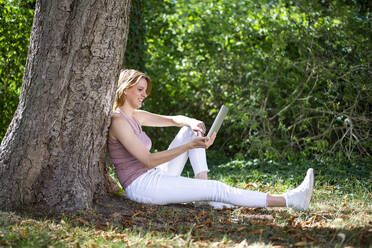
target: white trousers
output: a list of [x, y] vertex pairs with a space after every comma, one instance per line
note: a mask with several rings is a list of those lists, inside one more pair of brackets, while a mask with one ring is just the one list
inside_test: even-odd
[[[195, 175], [203, 171], [208, 171], [205, 149], [198, 148], [192, 149], [182, 154], [170, 161], [152, 169], [142, 175], [132, 182], [125, 190], [127, 197], [132, 200], [137, 202], [149, 204], [157, 204], [162, 205], [174, 203], [181, 203], [199, 201], [210, 201], [226, 203], [238, 206], [251, 207], [266, 207], [266, 200], [267, 194], [259, 192], [251, 191], [232, 187], [224, 183], [213, 180], [204, 180], [184, 177], [180, 176], [188, 158], [194, 170]], [[169, 149], [182, 145], [197, 137], [191, 129], [187, 127], [183, 127], [172, 142]]]

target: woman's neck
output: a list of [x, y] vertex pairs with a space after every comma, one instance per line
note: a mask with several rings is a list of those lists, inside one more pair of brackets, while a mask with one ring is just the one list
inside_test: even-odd
[[120, 111], [129, 117], [132, 117], [135, 110], [135, 109], [130, 106], [128, 105], [130, 104], [123, 103], [125, 104], [120, 107], [119, 108]]

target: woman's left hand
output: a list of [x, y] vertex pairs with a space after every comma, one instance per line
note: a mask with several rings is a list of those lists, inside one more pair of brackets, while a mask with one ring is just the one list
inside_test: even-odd
[[207, 149], [213, 144], [216, 137], [216, 132], [213, 132], [211, 136], [206, 142], [206, 149]]
[[203, 137], [206, 131], [206, 128], [204, 122], [200, 121], [196, 119], [190, 118], [190, 122], [189, 125], [191, 129], [195, 132], [196, 132], [196, 133], [198, 137], [200, 132]]

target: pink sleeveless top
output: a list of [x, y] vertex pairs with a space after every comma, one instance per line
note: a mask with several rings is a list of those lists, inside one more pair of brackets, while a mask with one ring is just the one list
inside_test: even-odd
[[[137, 178], [143, 174], [148, 171], [148, 168], [141, 162], [131, 154], [127, 150], [118, 140], [112, 140], [108, 139], [108, 145], [109, 155], [112, 163], [114, 164], [116, 173], [118, 177], [120, 183], [124, 189], [128, 186]], [[129, 118], [119, 111], [119, 114], [129, 123], [135, 134], [138, 137], [148, 150], [150, 150], [152, 144], [150, 139], [142, 129], [140, 124], [138, 120], [134, 117], [135, 124], [130, 121]]]

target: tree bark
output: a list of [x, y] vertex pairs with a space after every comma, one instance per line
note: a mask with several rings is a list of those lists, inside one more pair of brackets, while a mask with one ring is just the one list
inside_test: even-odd
[[106, 141], [116, 83], [123, 59], [128, 31], [130, 0], [109, 1], [105, 0], [38, 0], [36, 6], [33, 27], [19, 105], [0, 147], [0, 208], [7, 210], [34, 203], [44, 204], [52, 210], [70, 210], [83, 209], [91, 205], [95, 196], [107, 194], [108, 186], [106, 175]]

